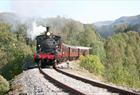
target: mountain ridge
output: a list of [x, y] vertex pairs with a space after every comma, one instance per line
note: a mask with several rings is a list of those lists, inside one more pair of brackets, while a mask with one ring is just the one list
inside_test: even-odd
[[[103, 24], [99, 26], [97, 22], [97, 24], [95, 23], [93, 23], [93, 27], [94, 25], [97, 31], [98, 32], [104, 37], [112, 36], [112, 35], [116, 33], [114, 32], [118, 32], [120, 29], [124, 28], [125, 29], [121, 31], [127, 31], [125, 30], [130, 31], [135, 31], [139, 33], [140, 35], [140, 15], [135, 15], [137, 16], [123, 16], [113, 21], [112, 23], [104, 25]], [[106, 22], [105, 20], [104, 22]]]

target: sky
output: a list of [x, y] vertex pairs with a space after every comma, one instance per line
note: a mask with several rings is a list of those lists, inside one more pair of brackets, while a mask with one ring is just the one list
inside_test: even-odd
[[99, 21], [114, 20], [122, 16], [128, 16], [139, 15], [140, 13], [140, 0], [100, 0], [0, 0], [0, 12], [13, 12], [18, 14], [22, 16], [29, 17], [41, 17], [45, 18], [50, 17], [55, 17], [59, 16], [73, 19], [79, 21], [83, 23], [91, 23]]

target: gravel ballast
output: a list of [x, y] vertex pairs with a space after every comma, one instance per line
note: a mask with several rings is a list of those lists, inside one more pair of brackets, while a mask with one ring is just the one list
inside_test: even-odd
[[36, 69], [32, 69], [25, 71], [21, 74], [16, 77], [12, 83], [12, 91], [9, 92], [9, 95], [68, 95], [68, 93], [63, 92], [62, 89], [60, 89], [53, 84], [51, 83], [47, 80], [46, 80], [42, 74], [41, 75], [39, 71], [36, 67]]
[[43, 69], [44, 72], [48, 74], [52, 77], [65, 84], [70, 86], [71, 87], [76, 89], [86, 94], [87, 95], [119, 95], [116, 93], [111, 93], [109, 92], [105, 89], [97, 87], [91, 85], [78, 80], [72, 78], [57, 72], [58, 71], [56, 71], [52, 69]]

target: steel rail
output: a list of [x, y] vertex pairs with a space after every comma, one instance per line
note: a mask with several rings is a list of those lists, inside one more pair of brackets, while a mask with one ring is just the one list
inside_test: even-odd
[[115, 93], [119, 93], [121, 95], [140, 95], [140, 94], [135, 92], [123, 89], [116, 87], [103, 83], [94, 81], [95, 80], [91, 80], [80, 77], [73, 74], [68, 73], [57, 68], [54, 68], [56, 71], [63, 74], [73, 78], [84, 82], [87, 83], [92, 84], [90, 85], [96, 86], [102, 88], [104, 88], [111, 92]]
[[70, 93], [70, 95], [87, 95], [83, 93], [65, 84], [55, 79], [47, 74], [39, 67], [40, 74], [41, 72], [43, 74], [45, 79], [49, 80], [50, 82], [55, 83], [53, 84], [63, 89], [65, 93], [66, 92]]

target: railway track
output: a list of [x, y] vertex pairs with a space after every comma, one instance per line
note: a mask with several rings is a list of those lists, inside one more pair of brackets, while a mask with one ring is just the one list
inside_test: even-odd
[[104, 83], [96, 82], [92, 80], [87, 79], [74, 75], [63, 71], [57, 68], [55, 68], [56, 71], [63, 74], [73, 78], [84, 82], [87, 83], [91, 84], [91, 85], [99, 87], [104, 88], [111, 92], [115, 93], [119, 93], [119, 95], [140, 95], [140, 93], [135, 92], [123, 89], [115, 87], [116, 86], [112, 86]]
[[[55, 74], [56, 72], [58, 73], [69, 77], [82, 82], [86, 84], [89, 84], [93, 86], [93, 87], [97, 87], [102, 89], [106, 89], [105, 93], [106, 92], [113, 93], [111, 94], [107, 94], [108, 95], [112, 95], [112, 94], [114, 95], [139, 95], [139, 94], [134, 92], [122, 89], [115, 87], [105, 84], [97, 82], [83, 78], [79, 77], [69, 73], [67, 73], [59, 69], [55, 68], [54, 67]], [[68, 85], [68, 84], [61, 81], [56, 78], [53, 77], [53, 73], [51, 76], [51, 72], [49, 75], [47, 72], [48, 71], [42, 70], [40, 67], [39, 69], [40, 73], [42, 73], [46, 79], [53, 83], [57, 86], [63, 89], [63, 91], [69, 93], [71, 95], [88, 95], [86, 94], [93, 95], [99, 95], [97, 94], [91, 93], [87, 93], [76, 88]], [[104, 93], [104, 92], [100, 95], [107, 95], [105, 94]], [[59, 76], [62, 77], [64, 76]], [[70, 80], [69, 78], [68, 80]]]
[[44, 76], [44, 78], [55, 84], [57, 86], [63, 89], [64, 92], [67, 92], [71, 95], [85, 95], [85, 94], [75, 89], [70, 87], [59, 81], [55, 79], [49, 75], [47, 74], [39, 67], [40, 74], [41, 72]]

